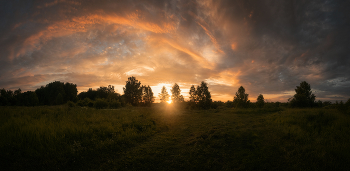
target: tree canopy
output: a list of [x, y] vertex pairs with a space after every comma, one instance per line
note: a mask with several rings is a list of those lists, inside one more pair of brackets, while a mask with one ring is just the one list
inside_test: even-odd
[[264, 107], [265, 102], [264, 99], [263, 95], [262, 94], [258, 94], [260, 95], [257, 97], [257, 99], [256, 103], [257, 107], [261, 108]]
[[178, 84], [176, 83], [175, 83], [172, 88], [171, 91], [172, 93], [171, 98], [173, 103], [183, 102], [184, 100], [183, 96], [181, 95], [181, 91]]
[[131, 105], [135, 106], [139, 104], [139, 101], [140, 103], [142, 99], [142, 95], [141, 82], [135, 79], [137, 78], [133, 77], [134, 76], [128, 78], [128, 81], [126, 81], [126, 84], [124, 88], [123, 87], [124, 93], [124, 97], [126, 102], [131, 104]]
[[167, 91], [165, 86], [163, 86], [161, 92], [161, 94], [160, 92], [158, 96], [160, 99], [160, 101], [161, 103], [165, 103], [170, 100], [169, 99], [170, 96]]
[[154, 101], [153, 91], [152, 90], [150, 86], [149, 85], [147, 86], [143, 86], [141, 87], [142, 93], [142, 104], [145, 106], [151, 106], [151, 105]]
[[203, 81], [202, 81], [200, 86], [197, 86], [196, 94], [198, 99], [198, 103], [199, 107], [203, 109], [207, 109], [211, 107], [212, 99], [211, 100], [211, 95], [208, 88], [207, 83], [206, 83]]
[[199, 100], [198, 99], [195, 86], [193, 85], [192, 85], [189, 92], [190, 98], [189, 96], [190, 102], [195, 103]]
[[77, 85], [72, 83], [66, 83], [58, 81], [56, 81], [48, 84], [44, 87], [45, 86], [42, 86], [36, 90], [35, 91], [36, 95], [38, 96], [39, 102], [42, 105], [55, 105], [65, 103], [70, 100], [71, 101], [76, 101], [77, 99]]
[[250, 100], [248, 100], [248, 96], [250, 95], [245, 93], [245, 88], [244, 90], [243, 86], [240, 86], [238, 90], [235, 95], [233, 102], [234, 106], [239, 108], [243, 108], [248, 107], [248, 106], [250, 102]]
[[313, 94], [312, 93], [310, 84], [309, 84], [305, 81], [304, 81], [300, 83], [300, 86], [296, 86], [298, 87], [295, 89], [296, 94], [290, 99], [289, 100], [292, 107], [302, 107], [300, 108], [306, 107], [310, 107], [314, 106], [315, 102], [315, 97], [317, 97]]

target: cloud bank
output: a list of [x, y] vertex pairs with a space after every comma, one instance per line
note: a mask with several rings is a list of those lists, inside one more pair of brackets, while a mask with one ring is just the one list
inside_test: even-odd
[[275, 1], [271, 0], [257, 1], [244, 0], [240, 1], [222, 0], [190, 1], [185, 0], [163, 1], [138, 1], [134, 0], [124, 1], [82, 1], [54, 0], [52, 1], [27, 1], [19, 3], [14, 1], [2, 1], [0, 7], [0, 88], [11, 89], [33, 90], [55, 80], [76, 83], [79, 91], [85, 91], [90, 87], [96, 88], [100, 86], [114, 85], [120, 94], [128, 77], [135, 76], [142, 84], [152, 86], [156, 96], [164, 84], [170, 93], [171, 84], [177, 82], [182, 90], [182, 94], [186, 97], [191, 84], [198, 85], [202, 81], [207, 81], [214, 100], [231, 100], [241, 84], [245, 88], [251, 100], [255, 101], [258, 95], [262, 94], [270, 101], [285, 101], [294, 94], [294, 89], [303, 81], [310, 83], [317, 100], [344, 100], [350, 98], [350, 50], [348, 46], [350, 42], [350, 15], [347, 9], [350, 3], [346, 1], [327, 1], [323, 0], [305, 1]]

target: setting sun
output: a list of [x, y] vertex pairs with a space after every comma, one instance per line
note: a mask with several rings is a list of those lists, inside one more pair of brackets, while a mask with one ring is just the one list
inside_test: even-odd
[[169, 104], [171, 104], [173, 102], [170, 100], [166, 102]]

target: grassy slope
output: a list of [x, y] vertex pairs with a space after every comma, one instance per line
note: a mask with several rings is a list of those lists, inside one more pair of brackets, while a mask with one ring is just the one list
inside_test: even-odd
[[264, 109], [260, 110], [254, 109], [185, 110], [173, 108], [175, 107], [127, 108], [115, 110], [98, 110], [87, 108], [69, 108], [65, 106], [58, 107], [1, 107], [0, 122], [0, 167], [12, 170], [36, 170], [40, 169], [61, 170], [178, 170], [305, 170], [347, 170], [350, 165], [350, 148], [349, 144], [350, 134], [350, 117], [332, 109]]

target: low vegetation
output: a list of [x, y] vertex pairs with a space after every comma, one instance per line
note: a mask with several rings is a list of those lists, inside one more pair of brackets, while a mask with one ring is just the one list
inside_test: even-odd
[[0, 117], [0, 167], [6, 170], [347, 170], [350, 166], [350, 148], [349, 144], [350, 134], [350, 114], [331, 107], [326, 108], [302, 109], [287, 108], [267, 103], [261, 108], [233, 108], [220, 105], [215, 109], [203, 110], [190, 110], [180, 104], [175, 105], [155, 104], [151, 107], [128, 107], [98, 110], [90, 107], [81, 107], [70, 102], [66, 105], [33, 107], [0, 107], [1, 112]]

